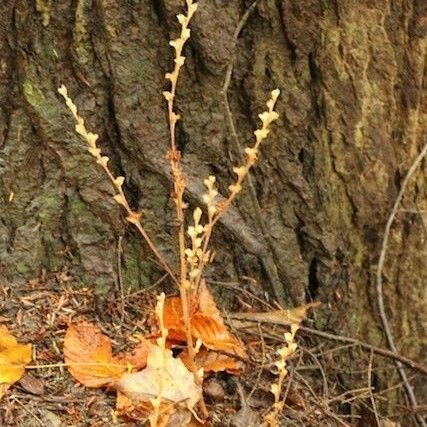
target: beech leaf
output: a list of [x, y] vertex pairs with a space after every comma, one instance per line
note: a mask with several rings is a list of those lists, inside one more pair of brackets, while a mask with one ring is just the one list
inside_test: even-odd
[[[240, 343], [234, 335], [229, 332], [210, 292], [205, 283], [201, 283], [198, 297], [198, 305], [195, 310], [191, 313], [191, 321], [192, 333], [195, 339], [200, 339], [203, 345], [207, 348], [216, 352], [220, 351], [236, 355], [240, 358], [247, 358], [246, 353]], [[180, 298], [176, 297], [166, 298], [164, 309], [164, 318], [165, 326], [168, 330], [168, 341], [185, 342], [186, 338]], [[233, 364], [229, 357], [220, 358], [212, 355], [208, 359], [205, 354], [199, 361], [206, 360], [208, 370], [218, 371], [225, 370], [236, 373], [241, 367], [242, 363], [236, 360]], [[221, 370], [221, 362], [223, 362], [223, 366]]]
[[87, 387], [102, 387], [110, 384], [121, 376], [129, 369], [130, 365], [134, 368], [140, 368], [145, 366], [146, 362], [146, 352], [145, 345], [142, 344], [130, 354], [125, 354], [114, 357], [113, 358], [111, 340], [100, 331], [99, 327], [88, 322], [83, 322], [70, 325], [66, 333], [64, 343], [64, 358], [71, 375], [79, 382]]
[[31, 345], [27, 344], [19, 344], [14, 336], [10, 334], [5, 326], [1, 326], [0, 329], [0, 398], [4, 393], [9, 387], [9, 386], [19, 380], [23, 375], [25, 371], [25, 366], [32, 360], [32, 354]]
[[[148, 349], [147, 364], [146, 368], [141, 371], [134, 373], [126, 373], [112, 385], [113, 387], [132, 401], [137, 403], [147, 401], [157, 398], [159, 396], [163, 399], [177, 404], [183, 402], [190, 410], [201, 399], [202, 391], [201, 386], [196, 384], [194, 380], [194, 376], [185, 366], [182, 360], [173, 358], [171, 350], [163, 350], [159, 347], [147, 341], [146, 344]], [[166, 357], [163, 361], [163, 351], [166, 351]]]

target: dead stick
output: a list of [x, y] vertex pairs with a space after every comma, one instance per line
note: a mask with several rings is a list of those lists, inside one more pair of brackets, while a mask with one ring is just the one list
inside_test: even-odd
[[[399, 361], [404, 364], [426, 376], [427, 376], [427, 367], [424, 366], [410, 359], [395, 352], [369, 344], [358, 339], [321, 331], [307, 327], [301, 326], [299, 331], [307, 334], [314, 335], [331, 340], [356, 345], [364, 349], [389, 358]], [[228, 316], [232, 319], [274, 324], [285, 326], [290, 326], [291, 322], [285, 320], [273, 319], [256, 319], [253, 317], [253, 313], [232, 313]]]

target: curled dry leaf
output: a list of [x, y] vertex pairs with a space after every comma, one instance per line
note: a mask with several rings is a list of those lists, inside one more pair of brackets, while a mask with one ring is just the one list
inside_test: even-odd
[[168, 341], [184, 342], [186, 341], [186, 337], [182, 315], [182, 310], [181, 301], [179, 297], [169, 297], [165, 299], [164, 308], [164, 321], [165, 327], [168, 331]]
[[[193, 312], [191, 314], [191, 325], [194, 338], [200, 339], [204, 346], [208, 349], [213, 351], [226, 353], [230, 355], [236, 355], [239, 359], [247, 357], [246, 353], [240, 343], [234, 335], [229, 332], [216, 305], [212, 295], [204, 283], [202, 283], [200, 288], [198, 305], [194, 304]], [[166, 298], [164, 310], [164, 318], [165, 326], [168, 330], [168, 339], [172, 341], [182, 342], [186, 342], [180, 297], [176, 297]], [[199, 365], [205, 361], [206, 365], [203, 366], [206, 371], [221, 371], [225, 370], [235, 373], [241, 369], [243, 363], [224, 354], [215, 354], [209, 355], [205, 352], [199, 355]]]
[[66, 333], [64, 343], [64, 358], [71, 374], [76, 380], [87, 387], [102, 387], [110, 384], [121, 376], [130, 368], [143, 368], [146, 364], [146, 359], [147, 351], [143, 342], [130, 354], [122, 354], [115, 357], [112, 354], [112, 349], [111, 340], [100, 331], [99, 327], [88, 322], [82, 322], [70, 325]]
[[22, 388], [29, 393], [36, 395], [43, 395], [44, 393], [44, 383], [40, 379], [33, 376], [31, 374], [25, 373], [21, 379], [20, 379], [19, 383]]
[[315, 302], [297, 307], [290, 309], [277, 310], [266, 312], [234, 313], [231, 315], [232, 319], [264, 322], [268, 323], [285, 325], [300, 324], [307, 318], [307, 312], [309, 309], [318, 307], [321, 303], [319, 302]]
[[201, 398], [202, 393], [201, 386], [196, 384], [194, 380], [194, 375], [188, 370], [180, 359], [173, 358], [171, 351], [166, 350], [167, 358], [163, 360], [163, 350], [159, 347], [147, 341], [146, 345], [148, 349], [147, 364], [146, 368], [141, 371], [133, 373], [125, 373], [116, 381], [111, 386], [131, 400], [134, 405], [149, 401], [160, 396], [163, 400], [178, 404], [180, 403], [191, 410], [194, 406]]
[[[205, 348], [201, 348], [196, 355], [195, 360], [196, 365], [198, 369], [203, 368], [205, 372], [219, 372], [226, 371], [231, 374], [238, 374], [242, 368], [243, 363], [239, 360], [230, 356], [213, 351], [211, 351]], [[180, 354], [181, 359], [188, 368], [190, 366], [187, 349]]]
[[13, 335], [10, 334], [5, 326], [1, 326], [0, 329], [0, 397], [2, 397], [4, 393], [9, 387], [12, 384], [19, 380], [23, 375], [25, 371], [25, 366], [32, 360], [32, 354], [31, 345], [27, 344], [19, 344]]
[[[142, 401], [136, 402], [130, 399], [124, 394], [119, 391], [117, 392], [116, 407], [117, 413], [129, 421], [136, 421], [147, 420], [153, 411], [153, 407], [150, 401]], [[168, 404], [163, 401], [160, 405], [160, 416], [156, 427], [164, 427], [168, 425], [170, 417], [175, 406], [171, 403]]]
[[[212, 427], [207, 423], [202, 424], [196, 420], [191, 412], [185, 408], [176, 408], [174, 404], [161, 401], [159, 418], [157, 421], [157, 427]], [[118, 392], [117, 396], [116, 407], [117, 413], [125, 419], [134, 422], [136, 421], [140, 423], [148, 419], [153, 410], [152, 404], [148, 401], [144, 401], [137, 403], [128, 398], [123, 393]]]

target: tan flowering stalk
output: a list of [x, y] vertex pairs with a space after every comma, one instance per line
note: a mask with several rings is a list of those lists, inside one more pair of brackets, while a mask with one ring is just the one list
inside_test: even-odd
[[279, 115], [274, 109], [275, 105], [280, 94], [280, 90], [276, 89], [271, 92], [271, 98], [266, 102], [267, 110], [259, 115], [262, 125], [260, 128], [254, 131], [255, 139], [253, 146], [245, 148], [246, 157], [245, 161], [242, 165], [232, 168], [237, 177], [236, 182], [229, 186], [230, 193], [227, 199], [218, 204], [215, 203], [215, 198], [218, 193], [215, 186], [215, 177], [211, 176], [204, 182], [208, 189], [208, 192], [203, 197], [208, 209], [208, 222], [204, 228], [202, 252], [203, 253], [199, 267], [199, 273], [195, 285], [198, 290], [204, 267], [210, 258], [208, 250], [208, 247], [214, 226], [220, 218], [229, 208], [231, 204], [242, 189], [242, 184], [253, 166], [257, 160], [260, 145], [267, 137], [270, 131], [270, 127], [271, 123], [278, 119]]
[[274, 109], [277, 100], [280, 93], [280, 89], [276, 89], [271, 92], [271, 97], [266, 103], [268, 110], [258, 115], [262, 123], [262, 127], [254, 131], [255, 139], [254, 146], [245, 148], [246, 158], [245, 162], [243, 165], [233, 168], [233, 172], [237, 175], [237, 179], [235, 183], [229, 186], [230, 196], [218, 207], [219, 211], [213, 222], [215, 223], [219, 218], [228, 208], [237, 195], [242, 189], [242, 184], [253, 165], [256, 163], [260, 145], [267, 137], [270, 131], [270, 127], [271, 123], [278, 119], [279, 115]]
[[[168, 331], [165, 327], [164, 322], [164, 308], [165, 294], [162, 292], [157, 298], [156, 310], [156, 314], [159, 322], [159, 329], [160, 335], [156, 341], [158, 346], [162, 352], [162, 356], [161, 365], [166, 366], [166, 361], [168, 357], [168, 351], [166, 348], [166, 342]], [[149, 416], [150, 426], [152, 427], [156, 427], [158, 424], [160, 414], [160, 410], [165, 383], [165, 379], [164, 375], [166, 370], [164, 369], [158, 369], [159, 379], [159, 391], [157, 397], [149, 400], [153, 407], [153, 413]]]
[[279, 420], [280, 415], [283, 409], [284, 403], [281, 399], [281, 394], [283, 386], [283, 383], [288, 373], [287, 368], [286, 370], [287, 361], [296, 351], [298, 345], [294, 342], [296, 333], [298, 330], [300, 325], [296, 323], [291, 325], [291, 332], [285, 332], [285, 345], [277, 351], [279, 357], [275, 364], [278, 371], [278, 378], [277, 382], [272, 384], [270, 389], [274, 397], [274, 403], [269, 413], [264, 418], [268, 426], [273, 427], [277, 427], [280, 425]]
[[[190, 367], [195, 376], [198, 382], [197, 369], [194, 359], [195, 358], [190, 319], [191, 301], [191, 284], [188, 280], [187, 273], [187, 262], [185, 236], [184, 210], [187, 206], [183, 200], [186, 184], [180, 161], [181, 157], [181, 153], [176, 149], [176, 124], [179, 119], [179, 115], [174, 110], [174, 103], [178, 79], [180, 71], [185, 62], [185, 58], [182, 54], [184, 46], [190, 35], [190, 30], [188, 26], [194, 13], [197, 9], [197, 3], [193, 3], [193, 0], [186, 0], [187, 10], [187, 15], [180, 14], [176, 16], [181, 26], [181, 32], [179, 37], [174, 40], [170, 41], [170, 45], [175, 49], [174, 67], [173, 71], [166, 74], [166, 79], [170, 81], [171, 86], [169, 91], [162, 92], [168, 104], [168, 114], [170, 138], [170, 143], [171, 147], [168, 153], [168, 158], [170, 162], [174, 185], [173, 199], [175, 204], [178, 223], [178, 237], [180, 268], [179, 288], [187, 340]], [[195, 261], [193, 257], [190, 257], [191, 262]]]
[[97, 144], [98, 135], [94, 133], [87, 131], [83, 118], [79, 114], [76, 106], [68, 95], [67, 88], [63, 85], [57, 90], [64, 98], [67, 106], [71, 112], [76, 122], [75, 130], [87, 143], [89, 152], [96, 160], [96, 161], [102, 168], [112, 183], [116, 191], [116, 194], [113, 199], [126, 210], [127, 215], [126, 220], [136, 227], [151, 249], [158, 259], [160, 263], [165, 270], [172, 278], [176, 283], [177, 280], [171, 269], [150, 238], [143, 227], [141, 221], [141, 213], [133, 211], [130, 207], [123, 190], [124, 177], [120, 176], [114, 177], [108, 166], [109, 158], [102, 155], [101, 151]]
[[191, 240], [191, 248], [187, 248], [185, 251], [186, 258], [188, 266], [188, 279], [187, 279], [190, 283], [190, 287], [189, 292], [191, 295], [191, 282], [198, 276], [199, 272], [199, 267], [202, 255], [201, 244], [202, 244], [202, 240], [201, 236], [203, 232], [204, 228], [200, 223], [202, 212], [200, 208], [196, 208], [193, 213], [194, 225], [188, 226], [187, 233]]
[[208, 221], [206, 225], [201, 225], [202, 210], [198, 207], [193, 212], [194, 225], [188, 227], [187, 233], [190, 237], [192, 246], [191, 248], [186, 249], [185, 253], [187, 258], [187, 263], [189, 267], [188, 278], [190, 285], [189, 293], [193, 295], [197, 295], [197, 283], [199, 282], [204, 265], [209, 262], [211, 256], [209, 250], [203, 251], [202, 247], [203, 241], [209, 238], [209, 234], [212, 230], [211, 226], [214, 216], [217, 211], [215, 199], [218, 194], [215, 184], [216, 180], [214, 176], [210, 176], [204, 180], [204, 183], [207, 188], [207, 192], [202, 196], [206, 206]]

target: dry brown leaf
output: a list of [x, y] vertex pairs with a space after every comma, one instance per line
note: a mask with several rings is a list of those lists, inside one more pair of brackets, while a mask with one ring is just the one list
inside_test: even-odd
[[[157, 427], [209, 427], [208, 423], [202, 424], [195, 420], [191, 412], [185, 408], [175, 408], [175, 404], [162, 401], [160, 408], [160, 413], [159, 418], [157, 421]], [[127, 420], [143, 422], [147, 420], [154, 410], [150, 401], [143, 401], [136, 403], [127, 397], [122, 393], [118, 391], [116, 403], [116, 409], [118, 414]]]
[[[130, 399], [124, 394], [119, 391], [117, 392], [116, 407], [117, 413], [128, 420], [139, 421], [147, 420], [153, 411], [153, 407], [150, 401], [143, 401], [135, 402]], [[166, 404], [165, 402], [161, 402], [160, 407], [160, 414], [157, 426], [160, 427], [164, 427], [168, 425], [169, 419], [174, 407], [173, 403]]]
[[133, 355], [122, 355], [113, 358], [111, 340], [100, 331], [99, 327], [88, 322], [82, 322], [70, 325], [66, 333], [64, 343], [64, 358], [71, 374], [75, 379], [87, 387], [100, 387], [108, 385], [125, 373], [129, 368], [132, 360], [138, 369], [146, 365], [146, 349], [141, 345], [135, 350]]
[[19, 380], [23, 375], [25, 371], [25, 366], [32, 360], [32, 354], [31, 345], [27, 344], [28, 345], [19, 344], [13, 335], [10, 334], [5, 326], [0, 326], [0, 398], [9, 387], [9, 386]]
[[141, 371], [134, 373], [126, 373], [111, 386], [121, 392], [135, 404], [153, 399], [159, 396], [164, 400], [172, 402], [176, 404], [181, 403], [191, 410], [201, 398], [202, 394], [201, 386], [196, 384], [194, 380], [194, 375], [188, 370], [180, 359], [173, 358], [171, 350], [166, 350], [167, 358], [163, 361], [163, 356], [162, 349], [155, 345], [147, 341], [146, 343], [148, 351], [147, 362], [146, 368]]
[[[201, 340], [204, 346], [211, 350], [234, 354], [242, 358], [246, 358], [246, 353], [240, 343], [234, 335], [229, 332], [216, 305], [212, 295], [204, 283], [200, 287], [198, 307], [191, 315], [191, 324], [193, 337]], [[186, 342], [184, 324], [182, 318], [182, 313], [181, 302], [178, 297], [166, 298], [164, 310], [164, 318], [165, 326], [168, 330], [168, 339], [173, 341]], [[217, 364], [215, 370], [219, 370], [220, 365]], [[223, 370], [229, 369], [225, 366]]]
[[33, 376], [27, 373], [25, 373], [19, 382], [20, 386], [26, 391], [32, 394], [37, 395], [43, 395], [44, 393], [44, 384], [40, 379]]
[[142, 369], [146, 366], [147, 360], [147, 347], [144, 341], [141, 341], [131, 352], [125, 353], [120, 353], [114, 358], [121, 363], [126, 364], [127, 366], [131, 365], [133, 370], [137, 370]]
[[[243, 367], [243, 362], [232, 357], [213, 351], [208, 350], [205, 348], [201, 348], [195, 358], [195, 362], [198, 369], [203, 368], [205, 372], [220, 372], [225, 371], [232, 374], [238, 374]], [[188, 357], [188, 353], [185, 349], [180, 355], [180, 357], [188, 368], [190, 366]]]
[[165, 327], [168, 331], [168, 341], [184, 342], [186, 341], [186, 337], [182, 315], [182, 310], [181, 299], [178, 297], [169, 297], [165, 299], [163, 312], [164, 316], [164, 321]]
[[310, 308], [314, 308], [318, 307], [322, 303], [318, 302], [314, 302], [305, 305], [290, 309], [276, 310], [267, 312], [233, 313], [231, 317], [234, 319], [249, 320], [253, 321], [268, 322], [275, 324], [281, 324], [285, 325], [298, 324], [302, 323], [307, 317], [307, 312]]

